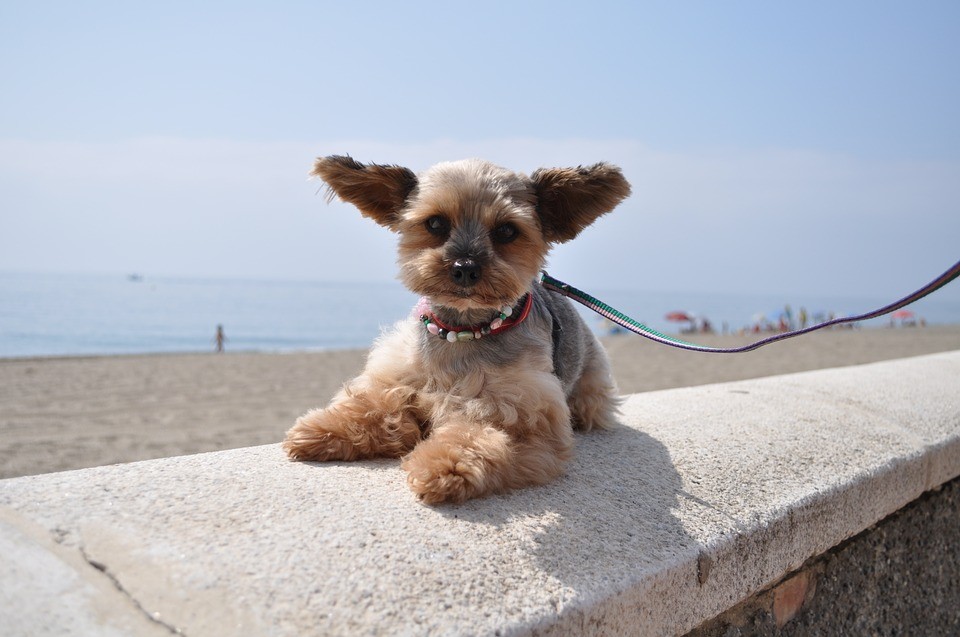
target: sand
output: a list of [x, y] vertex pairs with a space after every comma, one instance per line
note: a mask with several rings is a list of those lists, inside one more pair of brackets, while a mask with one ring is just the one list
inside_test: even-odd
[[[278, 442], [297, 416], [312, 407], [324, 405], [344, 381], [361, 370], [366, 351], [279, 354], [245, 353], [93, 357], [46, 359], [0, 359], [0, 478], [11, 477]], [[960, 349], [960, 326], [934, 326], [923, 328], [881, 328], [825, 331], [774, 344], [748, 354], [706, 354], [675, 350], [633, 335], [604, 338], [622, 394], [719, 382], [862, 363]], [[700, 336], [690, 339], [703, 344], [731, 346], [754, 339], [736, 336]]]

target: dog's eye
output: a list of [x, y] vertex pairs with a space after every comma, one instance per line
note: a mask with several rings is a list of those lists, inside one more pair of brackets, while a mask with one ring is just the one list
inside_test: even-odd
[[506, 244], [516, 239], [519, 235], [518, 229], [512, 223], [504, 223], [494, 228], [492, 232], [492, 238], [497, 243]]
[[447, 219], [439, 215], [434, 215], [427, 219], [424, 224], [427, 230], [433, 235], [441, 237], [446, 236], [449, 232], [449, 223]]

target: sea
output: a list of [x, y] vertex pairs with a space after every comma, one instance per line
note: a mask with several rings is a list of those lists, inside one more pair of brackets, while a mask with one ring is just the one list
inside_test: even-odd
[[[77, 356], [214, 351], [217, 325], [223, 325], [226, 352], [287, 352], [366, 348], [387, 328], [410, 314], [417, 298], [398, 283], [366, 283], [161, 277], [135, 274], [71, 274], [0, 272], [0, 358]], [[789, 304], [791, 318], [796, 321], [803, 306], [811, 319], [857, 314], [880, 307], [896, 299], [863, 297], [783, 298], [775, 294], [732, 295], [715, 293], [691, 293], [625, 289], [590, 289], [588, 293], [652, 328], [669, 334], [702, 327], [705, 318], [715, 331], [752, 330], [754, 325], [777, 324]], [[960, 323], [960, 294], [934, 295], [909, 307], [915, 314], [906, 322], [931, 324]], [[586, 308], [578, 308], [597, 334], [605, 334], [610, 326]], [[668, 322], [666, 314], [679, 311], [692, 315], [693, 322]], [[889, 317], [866, 322], [865, 327], [890, 325]]]

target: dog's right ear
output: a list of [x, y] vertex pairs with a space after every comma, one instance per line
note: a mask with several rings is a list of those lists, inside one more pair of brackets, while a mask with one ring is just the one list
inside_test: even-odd
[[326, 183], [329, 189], [328, 200], [336, 195], [342, 200], [356, 206], [363, 215], [392, 230], [396, 230], [400, 212], [407, 198], [417, 185], [417, 177], [413, 172], [404, 167], [393, 165], [363, 164], [348, 156], [329, 156], [316, 159], [311, 175], [318, 177]]

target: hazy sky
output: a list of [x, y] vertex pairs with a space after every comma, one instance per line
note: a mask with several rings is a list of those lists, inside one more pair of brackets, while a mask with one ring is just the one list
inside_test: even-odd
[[[960, 2], [481, 2], [38, 2], [7, 0], [0, 7], [0, 270], [78, 271], [285, 279], [385, 280], [394, 277], [394, 237], [343, 204], [326, 204], [306, 175], [314, 156], [346, 152], [363, 161], [405, 164], [418, 171], [437, 161], [480, 156], [519, 171], [608, 160], [621, 166], [635, 189], [631, 199], [551, 257], [550, 273], [575, 285], [701, 291], [900, 295], [936, 276], [960, 257]], [[942, 293], [960, 299], [957, 283]]]

